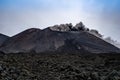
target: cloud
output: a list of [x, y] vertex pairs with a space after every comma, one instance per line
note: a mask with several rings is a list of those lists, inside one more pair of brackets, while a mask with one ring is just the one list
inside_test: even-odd
[[110, 1], [106, 0], [89, 0], [87, 3], [87, 0], [85, 0], [84, 10], [87, 14], [88, 16], [89, 14], [88, 19], [91, 20], [89, 19], [93, 20], [91, 21], [92, 23], [87, 25], [91, 25], [92, 24], [93, 28], [95, 28], [99, 30], [100, 32], [101, 33], [107, 36], [111, 36], [115, 39], [120, 41], [120, 36], [117, 34], [119, 34], [119, 30], [120, 26], [119, 27], [120, 23], [120, 14], [119, 16], [120, 12], [120, 7], [119, 3], [120, 5], [120, 0], [108, 0]]
[[[31, 11], [19, 12], [21, 13], [17, 12], [18, 13], [14, 12], [4, 13], [0, 15], [1, 19], [0, 17], [0, 24], [4, 26], [4, 29], [1, 25], [0, 28], [3, 28], [3, 30], [0, 29], [1, 32], [6, 34], [9, 35], [13, 35], [19, 32], [28, 28], [33, 27], [43, 28], [57, 24], [68, 23], [72, 22], [72, 23], [76, 24], [75, 23], [81, 20], [80, 18], [83, 14], [82, 15], [79, 11], [73, 10], [75, 11], [71, 10], [66, 11], [70, 14], [65, 13], [67, 12], [62, 10], [56, 11], [57, 10], [53, 11], [39, 11], [33, 12], [35, 11]], [[8, 31], [9, 28], [9, 33]]]
[[[32, 27], [36, 27], [43, 28], [57, 24], [65, 23], [69, 23], [70, 22], [74, 24], [75, 24], [81, 21], [88, 27], [90, 28], [97, 29], [101, 33], [107, 36], [111, 36], [115, 39], [119, 40], [120, 42], [120, 36], [117, 34], [120, 34], [119, 30], [120, 20], [120, 8], [119, 3], [120, 5], [120, 0], [79, 0], [38, 0], [0, 0], [0, 32], [9, 35], [13, 35], [22, 31], [28, 28]], [[117, 33], [114, 33], [115, 32]]]

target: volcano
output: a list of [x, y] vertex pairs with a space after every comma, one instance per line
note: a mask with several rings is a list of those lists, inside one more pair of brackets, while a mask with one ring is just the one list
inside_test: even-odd
[[75, 26], [70, 25], [72, 24], [67, 24], [57, 25], [43, 29], [43, 30], [35, 28], [32, 28], [24, 31], [14, 36], [13, 36], [5, 41], [3, 45], [1, 46], [0, 51], [1, 51], [5, 53], [18, 53], [22, 52], [26, 53], [29, 52], [33, 52], [33, 51], [37, 53], [46, 52], [76, 52], [80, 53], [81, 52], [98, 53], [109, 53], [114, 52], [119, 53], [120, 51], [120, 49], [111, 44], [96, 36], [90, 33], [91, 32], [87, 29], [83, 27], [85, 26], [81, 23], [80, 23]]

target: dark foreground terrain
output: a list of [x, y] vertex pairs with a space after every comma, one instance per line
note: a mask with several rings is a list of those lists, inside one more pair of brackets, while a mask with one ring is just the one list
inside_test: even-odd
[[0, 56], [0, 80], [120, 80], [120, 54], [67, 54], [61, 53], [63, 54], [51, 54], [43, 53], [39, 54], [33, 53], [29, 53], [23, 54], [25, 53], [15, 54], [5, 54], [1, 53]]

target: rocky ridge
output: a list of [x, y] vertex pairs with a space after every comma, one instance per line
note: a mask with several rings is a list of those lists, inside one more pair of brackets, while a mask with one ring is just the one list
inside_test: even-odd
[[[56, 26], [46, 28], [42, 30], [36, 28], [32, 28], [24, 31], [16, 35], [5, 41], [3, 45], [1, 46], [0, 51], [7, 53], [14, 53], [25, 52], [23, 53], [30, 52], [34, 52], [38, 53], [45, 52], [73, 52], [78, 53], [82, 52], [97, 53], [105, 53], [114, 52], [119, 53], [120, 51], [120, 49], [119, 49], [111, 44], [107, 42], [100, 38], [100, 34], [95, 30], [92, 30], [92, 31], [85, 27], [83, 23], [81, 22], [74, 26], [70, 23], [71, 24], [67, 24], [55, 25]], [[98, 33], [99, 37], [97, 36], [96, 36]], [[94, 34], [91, 33], [95, 32], [94, 33]], [[96, 35], [94, 35], [95, 33]]]

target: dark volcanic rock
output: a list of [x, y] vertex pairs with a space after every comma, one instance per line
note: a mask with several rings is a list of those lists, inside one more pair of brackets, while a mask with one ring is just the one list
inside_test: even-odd
[[[0, 80], [120, 80], [120, 64], [118, 64], [118, 62], [120, 63], [120, 54], [88, 54], [64, 54], [66, 53], [60, 54], [49, 54], [43, 53], [45, 54], [35, 53], [27, 53], [25, 54], [23, 53], [19, 54], [5, 54], [1, 56], [0, 57]], [[115, 63], [110, 63], [113, 62]]]
[[58, 31], [50, 29], [52, 28], [47, 28], [42, 30], [34, 28], [31, 28], [16, 35], [12, 37], [6, 41], [5, 42], [0, 49], [0, 51], [2, 51], [6, 53], [11, 53], [28, 52], [37, 52], [35, 53], [44, 52], [76, 52], [83, 52], [100, 53], [117, 52], [119, 52], [119, 49], [112, 45], [97, 37], [93, 35], [88, 32], [83, 30], [84, 31], [67, 31], [67, 30], [63, 32], [64, 31]]
[[4, 42], [4, 41], [8, 39], [9, 37], [5, 35], [1, 34], [0, 35], [0, 47]]

